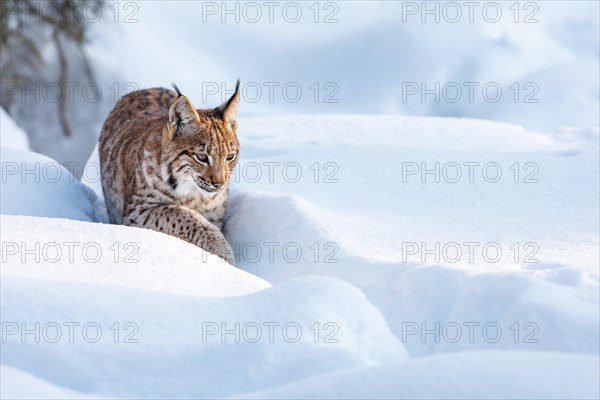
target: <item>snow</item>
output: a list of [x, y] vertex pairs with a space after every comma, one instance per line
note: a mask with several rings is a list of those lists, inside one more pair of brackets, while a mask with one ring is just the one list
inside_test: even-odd
[[[3, 215], [1, 220], [4, 240], [2, 274], [21, 278], [49, 280], [80, 284], [98, 284], [169, 293], [176, 295], [191, 295], [200, 294], [204, 297], [225, 297], [248, 294], [271, 287], [266, 281], [231, 266], [217, 257], [179, 239], [150, 230], [60, 219], [51, 219], [35, 217], [19, 217]], [[39, 251], [29, 255], [26, 250], [33, 250], [37, 247]], [[33, 226], [37, 229], [27, 229]]]
[[0, 107], [0, 147], [9, 147], [19, 149], [29, 149], [29, 141], [26, 132], [22, 129], [21, 129], [4, 109]]
[[[384, 319], [359, 290], [344, 282], [322, 278], [302, 278], [249, 295], [214, 299], [204, 297], [200, 294], [182, 296], [96, 284], [56, 282], [43, 279], [24, 279], [5, 275], [2, 279], [2, 313], [4, 322], [20, 321], [30, 331], [39, 322], [40, 336], [54, 339], [57, 334], [53, 324], [59, 324], [62, 334], [56, 342], [33, 342], [33, 334], [23, 343], [22, 329], [3, 342], [2, 362], [69, 389], [88, 394], [93, 393], [109, 397], [168, 398], [224, 397], [286, 384], [298, 378], [306, 378], [331, 371], [370, 365], [375, 366], [407, 358], [405, 350], [388, 329]], [[315, 344], [315, 333], [309, 328], [319, 322], [319, 334], [335, 332], [335, 342], [327, 343], [322, 335]], [[73, 330], [73, 343], [69, 342], [67, 322], [80, 323]], [[212, 335], [208, 325], [220, 331]], [[334, 324], [330, 330], [323, 329], [327, 323]], [[222, 336], [225, 329], [232, 333]], [[269, 334], [268, 323], [274, 332]], [[45, 362], [34, 362], [37, 357]]]
[[[3, 393], [29, 398], [45, 388], [56, 396], [212, 398], [598, 398], [600, 369], [599, 265], [599, 130], [569, 127], [549, 136], [504, 123], [469, 119], [349, 115], [305, 116], [240, 118], [241, 161], [232, 178], [225, 233], [236, 253], [236, 267], [183, 241], [153, 231], [106, 224], [96, 152], [89, 159], [81, 183], [64, 178], [55, 184], [24, 184], [13, 176], [2, 184], [2, 214], [2, 240], [2, 320], [3, 324], [2, 373], [17, 380], [3, 386]], [[53, 163], [50, 159], [25, 151], [2, 149], [12, 163]], [[84, 324], [95, 323], [103, 330], [98, 343], [89, 343], [82, 334]], [[32, 333], [22, 337], [23, 328], [33, 330], [39, 321], [41, 340], [37, 344]], [[62, 338], [54, 344], [46, 338], [54, 334], [55, 323], [62, 327]], [[76, 322], [74, 343], [68, 342], [67, 322]], [[502, 174], [497, 181], [494, 169], [482, 172], [487, 163], [496, 163]], [[452, 162], [462, 167], [462, 179], [454, 181]], [[465, 163], [479, 162], [471, 181]], [[434, 171], [437, 161], [440, 173], [421, 175], [422, 166]], [[137, 343], [126, 343], [125, 337], [135, 331]], [[476, 244], [471, 260], [466, 243]], [[270, 341], [269, 323], [277, 323]], [[297, 327], [303, 332], [294, 344]]]
[[1, 147], [0, 152], [0, 157], [2, 161], [2, 190], [0, 196], [0, 210], [2, 214], [74, 219], [82, 221], [93, 221], [97, 219], [96, 196], [93, 190], [78, 181], [67, 169], [57, 162], [45, 156], [30, 151]]
[[[87, 399], [93, 397], [85, 396], [84, 394], [65, 389], [55, 385], [46, 382], [30, 374], [25, 373], [15, 368], [0, 366], [0, 375], [4, 381], [0, 389], [0, 394], [2, 398], [21, 399], [28, 399], [32, 398], [39, 399]], [[27, 394], [23, 394], [23, 387], [27, 387]], [[99, 398], [97, 396], [92, 398]]]
[[[299, 3], [303, 18], [297, 23], [287, 23], [279, 3], [271, 23], [265, 3], [181, 2], [114, 3], [92, 27], [85, 50], [94, 69], [94, 78], [85, 77], [78, 56], [69, 49], [70, 81], [77, 84], [66, 111], [74, 136], [66, 139], [59, 126], [56, 106], [43, 83], [35, 102], [30, 86], [4, 92], [7, 108], [0, 111], [2, 177], [0, 194], [1, 278], [0, 398], [600, 398], [600, 152], [599, 2], [499, 2], [503, 16], [497, 23], [484, 20], [480, 3], [471, 22], [465, 2], [321, 2], [316, 23], [313, 2]], [[179, 239], [148, 230], [108, 224], [100, 179], [96, 142], [104, 119], [118, 98], [133, 89], [177, 84], [198, 108], [221, 104], [239, 76], [243, 85], [239, 124], [240, 162], [232, 178], [224, 233], [236, 253], [236, 266]], [[456, 24], [429, 14], [422, 23], [421, 7], [446, 7], [450, 4], [461, 6], [462, 18]], [[245, 9], [258, 6], [262, 16], [257, 23], [223, 14], [223, 7]], [[58, 74], [54, 53], [44, 50], [43, 81], [53, 82]], [[482, 90], [486, 84], [502, 88], [498, 102], [487, 100]], [[285, 84], [302, 88], [298, 102], [285, 97]], [[457, 102], [450, 98], [457, 86], [463, 91]], [[468, 97], [469, 84], [477, 84], [473, 101]], [[91, 84], [102, 96], [83, 89]], [[411, 5], [420, 11], [406, 14]]]
[[[471, 352], [446, 354], [415, 359], [407, 363], [339, 372], [306, 380], [266, 391], [247, 394], [241, 398], [305, 398], [336, 399], [343, 398], [366, 399], [393, 399], [397, 398], [416, 399], [446, 399], [450, 397], [464, 399], [534, 398], [555, 399], [598, 399], [597, 357], [587, 355], [566, 356], [561, 353], [522, 352]], [[574, 369], [580, 372], [578, 376], [568, 372]], [[489, 385], [500, 380], [504, 385]]]

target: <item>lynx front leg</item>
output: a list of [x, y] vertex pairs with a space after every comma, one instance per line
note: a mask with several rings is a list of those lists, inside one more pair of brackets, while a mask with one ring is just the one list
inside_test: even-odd
[[231, 265], [235, 265], [234, 256], [230, 246], [221, 232], [218, 228], [197, 212], [188, 208], [180, 206], [160, 206], [142, 213], [136, 219], [125, 218], [124, 221], [129, 221], [131, 225], [152, 229], [161, 232], [174, 236], [193, 244], [218, 256], [230, 263]]

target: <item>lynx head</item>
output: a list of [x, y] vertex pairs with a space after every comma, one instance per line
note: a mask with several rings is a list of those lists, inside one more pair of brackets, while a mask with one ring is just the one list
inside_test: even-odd
[[239, 150], [239, 144], [236, 136], [237, 120], [237, 108], [240, 96], [238, 79], [234, 94], [228, 100], [218, 107], [213, 109], [195, 109], [189, 100], [173, 85], [179, 96], [170, 107], [167, 126], [163, 129], [162, 146], [162, 168], [166, 173], [166, 179], [175, 193], [182, 197], [191, 197], [199, 194], [212, 196], [226, 189], [229, 177], [237, 162]]

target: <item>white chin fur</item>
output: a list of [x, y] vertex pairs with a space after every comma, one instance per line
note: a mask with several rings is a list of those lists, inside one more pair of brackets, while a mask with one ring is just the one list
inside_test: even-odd
[[186, 198], [195, 197], [199, 195], [210, 197], [212, 197], [221, 192], [209, 192], [203, 189], [197, 185], [194, 179], [188, 176], [182, 181], [178, 185], [175, 193], [178, 197], [182, 198]]
[[179, 182], [177, 186], [176, 193], [179, 197], [189, 197], [194, 196], [199, 194], [203, 194], [205, 195], [209, 193], [200, 188], [191, 177], [186, 177], [184, 180]]

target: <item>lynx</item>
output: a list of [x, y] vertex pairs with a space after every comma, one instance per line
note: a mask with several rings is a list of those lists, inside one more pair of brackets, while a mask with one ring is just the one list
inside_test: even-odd
[[224, 216], [228, 195], [228, 180], [237, 160], [240, 146], [236, 136], [237, 120], [237, 108], [240, 96], [238, 80], [234, 94], [224, 103], [215, 109], [196, 109], [174, 84], [175, 92], [168, 89], [156, 88], [132, 92], [119, 100], [103, 125], [99, 141], [99, 151], [103, 191], [110, 223], [153, 229], [182, 239], [219, 256], [233, 265], [233, 253], [222, 232]]

